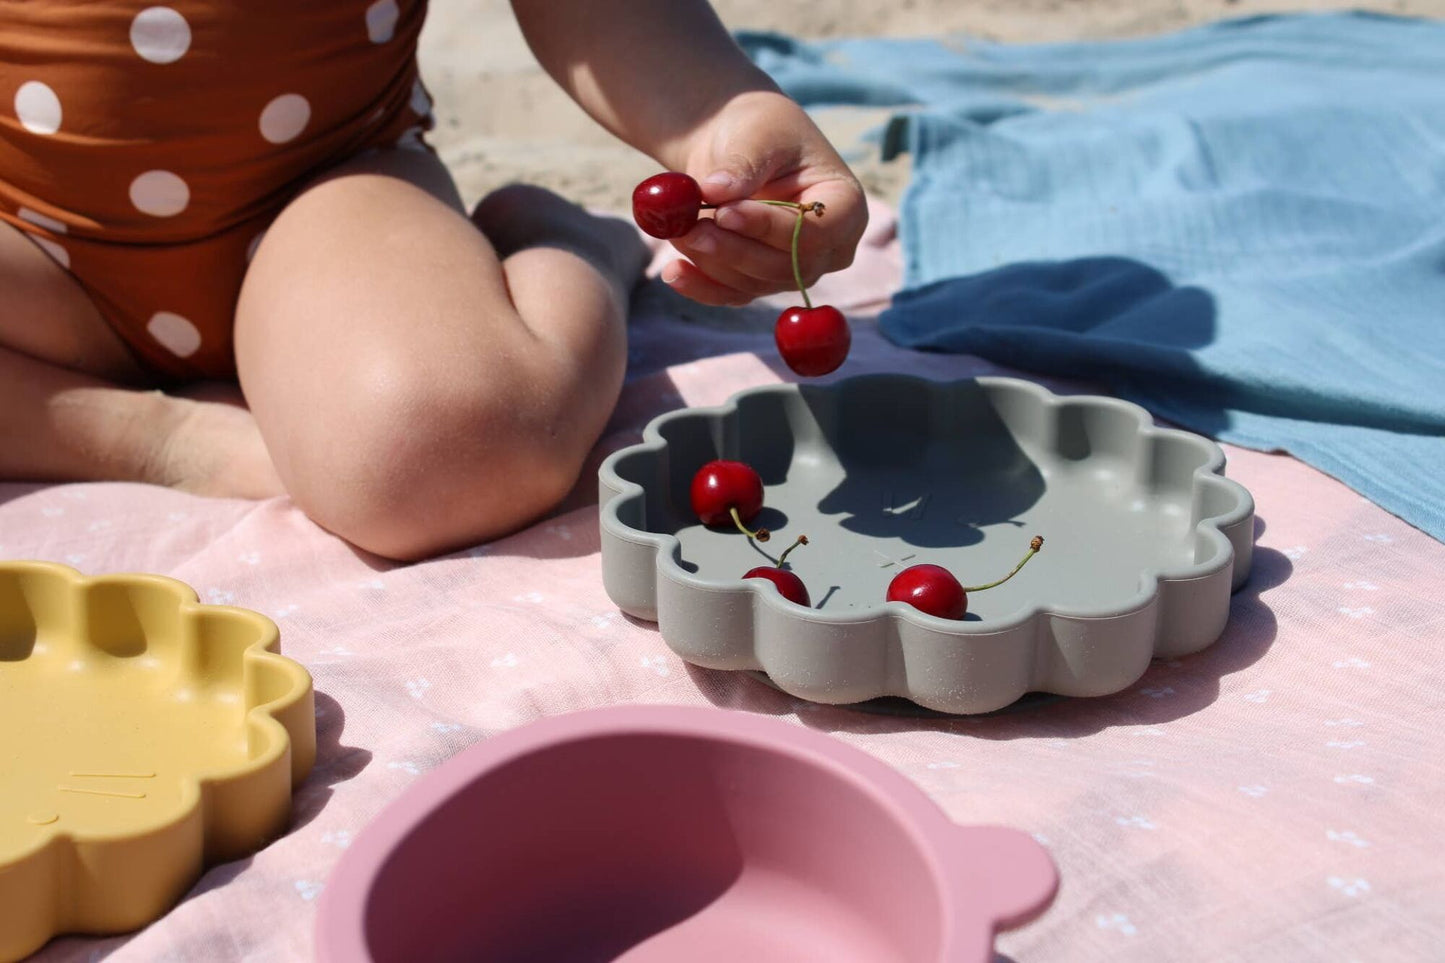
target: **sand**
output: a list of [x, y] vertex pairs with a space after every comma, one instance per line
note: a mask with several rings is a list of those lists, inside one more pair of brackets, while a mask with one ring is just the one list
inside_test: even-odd
[[[531, 56], [505, 0], [432, 0], [430, 17], [422, 38], [421, 67], [436, 102], [437, 126], [430, 139], [452, 171], [469, 204], [496, 187], [517, 181], [542, 185], [595, 209], [625, 212], [633, 185], [658, 169], [656, 163], [600, 129], [554, 85]], [[1314, 0], [877, 0], [719, 0], [714, 5], [728, 28], [777, 30], [801, 38], [840, 36], [919, 36], [962, 31], [1005, 42], [1040, 42], [1147, 35], [1218, 19], [1279, 11], [1361, 8], [1397, 14], [1445, 18], [1445, 0]], [[814, 116], [856, 171], [870, 193], [895, 204], [909, 177], [906, 158], [885, 163], [862, 135], [886, 119], [886, 111], [831, 108]]]

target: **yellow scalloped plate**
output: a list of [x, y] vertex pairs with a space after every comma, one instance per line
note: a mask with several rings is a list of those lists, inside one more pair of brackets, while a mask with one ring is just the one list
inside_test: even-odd
[[285, 831], [293, 788], [309, 773], [316, 753], [311, 677], [300, 665], [279, 655], [279, 630], [265, 615], [239, 608], [200, 604], [192, 588], [167, 577], [135, 574], [86, 577], [65, 566], [35, 562], [0, 562], [0, 903], [0, 960], [18, 959], [60, 933], [114, 934], [139, 928], [168, 911], [207, 866], [247, 855]]

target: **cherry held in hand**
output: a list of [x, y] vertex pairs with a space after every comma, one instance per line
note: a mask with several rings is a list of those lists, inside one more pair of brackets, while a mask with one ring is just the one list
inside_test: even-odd
[[780, 355], [795, 373], [809, 377], [819, 376], [836, 370], [847, 357], [851, 344], [851, 332], [845, 317], [835, 307], [823, 305], [815, 308], [794, 307], [784, 311], [775, 324], [775, 341]]
[[811, 606], [810, 598], [805, 585], [795, 573], [782, 567], [788, 555], [798, 546], [808, 544], [807, 535], [800, 535], [792, 545], [780, 555], [776, 566], [761, 566], [750, 569], [743, 575], [743, 579], [759, 578], [771, 581], [785, 598], [797, 604], [807, 607]]
[[799, 205], [791, 243], [791, 253], [794, 278], [804, 303], [804, 307], [790, 307], [781, 314], [775, 324], [775, 342], [781, 357], [792, 371], [806, 377], [815, 377], [835, 371], [847, 357], [851, 344], [851, 333], [845, 317], [834, 307], [827, 305], [813, 306], [803, 282], [798, 259], [799, 240], [804, 217], [809, 210], [822, 217], [823, 205], [815, 203], [807, 206]]
[[764, 496], [762, 482], [756, 471], [745, 463], [733, 460], [717, 459], [704, 464], [694, 475], [690, 488], [690, 500], [693, 511], [705, 525], [714, 526], [733, 524], [738, 530], [760, 542], [768, 541], [770, 534], [766, 527], [751, 531], [745, 526], [761, 511]]
[[700, 211], [704, 206], [699, 185], [691, 176], [681, 172], [665, 171], [647, 178], [636, 186], [632, 196], [634, 219], [641, 229], [652, 236], [664, 239], [679, 237], [687, 233], [696, 222]]
[[1009, 574], [993, 582], [978, 586], [964, 587], [946, 568], [928, 563], [911, 566], [898, 573], [888, 585], [887, 600], [905, 602], [928, 614], [951, 620], [962, 620], [967, 611], [967, 593], [995, 587], [1012, 578], [1043, 545], [1042, 537], [1034, 535], [1027, 553]]
[[[781, 357], [792, 371], [806, 377], [822, 376], [837, 369], [846, 358], [851, 346], [851, 334], [845, 316], [833, 306], [813, 306], [803, 282], [799, 262], [799, 240], [804, 218], [809, 213], [822, 217], [826, 209], [821, 202], [802, 203], [772, 199], [760, 199], [761, 203], [793, 209], [797, 215], [791, 240], [791, 258], [794, 281], [805, 304], [784, 311], [775, 324], [775, 342]], [[700, 211], [714, 206], [703, 202], [699, 184], [689, 174], [665, 170], [644, 180], [633, 190], [633, 218], [642, 230], [656, 238], [669, 239], [685, 236], [697, 221]]]

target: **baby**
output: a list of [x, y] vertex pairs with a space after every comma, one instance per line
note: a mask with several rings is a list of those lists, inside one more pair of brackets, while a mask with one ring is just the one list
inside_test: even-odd
[[[432, 108], [414, 59], [426, 0], [175, 0], [175, 6], [35, 0], [0, 5], [0, 479], [146, 481], [206, 494], [260, 498], [286, 493], [316, 522], [365, 550], [397, 559], [417, 559], [514, 531], [547, 512], [567, 494], [614, 407], [624, 375], [626, 301], [649, 256], [630, 224], [593, 216], [547, 191], [518, 185], [493, 192], [468, 214], [447, 171], [423, 140]], [[665, 168], [693, 174], [718, 212], [674, 242], [682, 255], [662, 276], [675, 291], [708, 305], [735, 305], [794, 286], [789, 251], [794, 213], [746, 198], [822, 201], [829, 213], [807, 231], [801, 257], [805, 282], [849, 264], [867, 217], [860, 185], [814, 124], [745, 57], [702, 0], [514, 0], [515, 15], [540, 64], [595, 120]]]

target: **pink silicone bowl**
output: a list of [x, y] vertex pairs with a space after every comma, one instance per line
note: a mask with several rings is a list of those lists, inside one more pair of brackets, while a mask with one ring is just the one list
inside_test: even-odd
[[664, 963], [763, 963], [826, 960], [832, 963], [988, 963], [996, 931], [1022, 925], [1042, 913], [1054, 897], [1059, 880], [1050, 857], [1031, 837], [1013, 828], [956, 826], [912, 783], [872, 757], [828, 736], [786, 722], [724, 710], [669, 707], [623, 707], [557, 716], [493, 738], [462, 753], [420, 780], [364, 831], [338, 864], [320, 900], [317, 954], [323, 963], [443, 960]]

